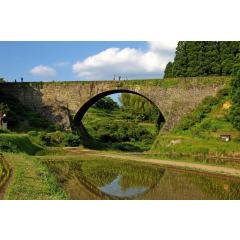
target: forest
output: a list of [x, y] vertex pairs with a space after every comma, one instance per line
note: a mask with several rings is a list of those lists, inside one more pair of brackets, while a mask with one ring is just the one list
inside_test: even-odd
[[167, 64], [164, 74], [164, 78], [177, 77], [185, 77], [208, 76], [222, 76], [231, 75], [234, 67], [240, 66], [240, 41], [179, 41], [177, 45], [174, 61]]

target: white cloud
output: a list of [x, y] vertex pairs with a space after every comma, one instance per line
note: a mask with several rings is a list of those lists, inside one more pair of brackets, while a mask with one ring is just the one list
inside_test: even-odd
[[150, 41], [149, 43], [148, 41], [151, 50], [154, 51], [158, 51], [165, 52], [163, 51], [170, 52], [175, 51], [176, 46], [178, 41], [165, 41], [167, 42], [159, 41]]
[[82, 61], [78, 61], [72, 66], [73, 72], [77, 74], [79, 78], [92, 79], [111, 79], [114, 74], [123, 76], [127, 76], [130, 78], [135, 78], [143, 76], [146, 77], [157, 76], [161, 76], [164, 70], [167, 63], [171, 60], [173, 60], [176, 44], [170, 44], [162, 42], [148, 42], [148, 49], [144, 51], [140, 49], [130, 48], [109, 48], [95, 55], [89, 57]]
[[56, 72], [54, 68], [47, 66], [43, 65], [40, 65], [36, 66], [30, 70], [30, 72], [32, 75], [39, 76], [55, 76], [56, 74]]

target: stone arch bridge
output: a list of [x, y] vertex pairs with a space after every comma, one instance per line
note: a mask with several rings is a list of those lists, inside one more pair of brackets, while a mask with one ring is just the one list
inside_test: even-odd
[[210, 79], [206, 78], [192, 78], [157, 80], [139, 80], [117, 81], [86, 81], [35, 83], [4, 83], [0, 84], [1, 90], [14, 96], [24, 105], [35, 111], [40, 113], [52, 121], [64, 127], [64, 129], [69, 130], [74, 127], [81, 126], [81, 120], [88, 108], [100, 98], [113, 93], [120, 93], [124, 92], [133, 93], [143, 96], [157, 106], [164, 117], [165, 121], [162, 131], [169, 131], [180, 121], [182, 117], [191, 111], [207, 96], [214, 96], [219, 89], [223, 88], [226, 83], [226, 79], [222, 77]]

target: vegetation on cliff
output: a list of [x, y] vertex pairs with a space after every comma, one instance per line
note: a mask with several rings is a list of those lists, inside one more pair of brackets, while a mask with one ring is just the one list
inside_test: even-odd
[[[232, 111], [231, 93], [230, 88], [226, 88], [219, 91], [215, 97], [206, 97], [196, 109], [184, 117], [175, 127], [170, 133], [164, 134], [159, 134], [152, 147], [152, 152], [173, 158], [177, 158], [179, 159], [183, 158], [199, 157], [205, 160], [212, 156], [216, 157], [218, 162], [221, 156], [240, 157], [239, 147], [240, 139], [240, 133], [236, 127], [235, 128], [231, 122], [231, 116], [230, 112]], [[220, 135], [226, 135], [226, 134], [231, 136], [231, 142], [224, 142], [220, 139]]]

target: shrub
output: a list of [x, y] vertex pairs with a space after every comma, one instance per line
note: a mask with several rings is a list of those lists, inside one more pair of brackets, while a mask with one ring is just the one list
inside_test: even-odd
[[10, 131], [6, 129], [1, 129], [0, 127], [0, 133], [9, 133]]
[[41, 133], [40, 138], [44, 143], [45, 145], [50, 146], [57, 146], [63, 143], [64, 139], [64, 133], [63, 133], [59, 131], [55, 131], [57, 132], [49, 133], [44, 133], [46, 132]]
[[65, 141], [65, 146], [75, 147], [79, 146], [81, 142], [80, 137], [80, 136], [70, 133], [68, 134], [65, 135], [64, 143]]
[[233, 140], [235, 141], [239, 143], [240, 143], [240, 135], [238, 136]]
[[210, 119], [207, 119], [203, 121], [200, 126], [203, 130], [211, 131], [216, 132], [218, 128], [217, 127], [214, 121]]
[[36, 131], [29, 131], [28, 134], [30, 136], [38, 136], [38, 132]]
[[49, 133], [43, 132], [40, 134], [40, 138], [43, 143], [47, 146], [64, 146], [75, 147], [80, 145], [81, 141], [80, 136], [76, 135], [72, 133], [66, 133], [58, 131]]
[[103, 142], [122, 142], [137, 141], [141, 141], [145, 139], [149, 140], [153, 140], [153, 135], [145, 128], [143, 126], [139, 126], [131, 122], [127, 122], [123, 121], [119, 122], [114, 122], [111, 121], [107, 122], [100, 122], [94, 127], [97, 132], [95, 136], [100, 140]]
[[208, 113], [210, 113], [214, 106], [215, 106], [219, 103], [219, 99], [217, 97], [207, 96], [202, 102], [193, 112], [184, 117], [180, 123], [176, 126], [175, 130], [183, 130], [183, 131], [187, 130], [191, 128], [198, 123], [199, 123], [205, 118]]
[[1, 134], [0, 137], [0, 153], [1, 151], [14, 152], [24, 152], [31, 155], [34, 155], [36, 152], [41, 150], [41, 148], [33, 144], [28, 137], [29, 136], [24, 135], [14, 134]]

